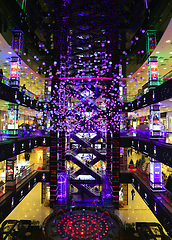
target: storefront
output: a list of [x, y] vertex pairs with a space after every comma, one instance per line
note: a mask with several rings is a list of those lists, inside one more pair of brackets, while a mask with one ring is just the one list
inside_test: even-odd
[[[15, 180], [16, 176], [24, 172], [24, 170], [34, 164], [34, 169], [36, 169], [41, 170], [44, 164], [48, 164], [50, 156], [50, 148], [48, 147], [39, 147], [34, 149], [30, 152], [25, 152], [18, 155], [17, 155], [15, 159], [13, 159], [14, 165], [13, 170], [14, 178]], [[1, 180], [5, 182], [6, 178], [6, 160], [0, 162], [0, 180]]]

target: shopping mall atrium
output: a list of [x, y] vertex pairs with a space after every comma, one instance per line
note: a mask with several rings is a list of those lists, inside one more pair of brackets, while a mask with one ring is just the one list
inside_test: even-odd
[[0, 0], [0, 239], [88, 239], [92, 240], [107, 239], [122, 240], [127, 239], [172, 239], [172, 233], [172, 0], [166, 0], [57, 0]]

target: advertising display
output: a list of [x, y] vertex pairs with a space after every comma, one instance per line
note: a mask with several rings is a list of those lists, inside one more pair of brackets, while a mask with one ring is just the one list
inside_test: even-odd
[[7, 124], [7, 129], [10, 130], [17, 130], [18, 128], [18, 106], [14, 104], [8, 106], [9, 110], [8, 108]]
[[150, 186], [153, 191], [158, 190], [158, 191], [162, 189], [163, 186], [162, 181], [162, 177], [161, 164], [162, 163], [158, 162], [152, 158], [151, 157], [150, 166]]
[[12, 159], [7, 159], [6, 162], [6, 182], [9, 181], [7, 182], [12, 181], [14, 180], [14, 160]]
[[151, 136], [153, 137], [157, 137], [155, 136], [159, 137], [160, 135], [161, 129], [160, 114], [160, 105], [151, 105], [150, 108], [150, 128]]

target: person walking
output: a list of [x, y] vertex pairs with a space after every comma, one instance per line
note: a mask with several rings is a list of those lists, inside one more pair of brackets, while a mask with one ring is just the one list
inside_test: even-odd
[[135, 192], [133, 188], [131, 192], [132, 198], [132, 200], [134, 200]]

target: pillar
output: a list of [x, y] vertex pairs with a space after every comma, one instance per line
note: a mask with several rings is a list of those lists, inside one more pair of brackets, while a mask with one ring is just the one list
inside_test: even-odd
[[156, 192], [163, 190], [162, 174], [161, 163], [162, 162], [159, 162], [153, 158], [150, 158], [150, 187], [152, 191], [158, 191]]

